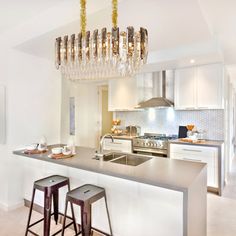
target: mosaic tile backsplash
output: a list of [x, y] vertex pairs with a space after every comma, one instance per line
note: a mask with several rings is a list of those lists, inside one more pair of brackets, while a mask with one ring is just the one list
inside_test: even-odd
[[121, 119], [121, 123], [123, 127], [130, 125], [137, 125], [141, 127], [141, 133], [159, 133], [174, 134], [178, 134], [178, 129], [179, 125], [194, 124], [198, 130], [202, 130], [206, 131], [205, 138], [213, 140], [224, 140], [224, 110], [205, 110], [187, 111], [183, 111], [175, 110], [172, 108], [162, 109], [158, 109], [152, 108], [144, 111], [120, 112], [116, 112], [115, 117]]

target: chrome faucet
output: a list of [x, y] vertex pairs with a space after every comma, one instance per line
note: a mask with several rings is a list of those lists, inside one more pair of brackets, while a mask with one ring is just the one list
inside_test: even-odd
[[114, 141], [114, 139], [112, 135], [108, 133], [104, 135], [103, 135], [100, 141], [100, 147], [99, 151], [101, 155], [103, 153], [104, 139], [109, 137], [109, 139], [110, 137], [113, 143]]

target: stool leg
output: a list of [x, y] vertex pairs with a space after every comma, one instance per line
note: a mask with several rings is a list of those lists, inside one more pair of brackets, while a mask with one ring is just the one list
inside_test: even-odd
[[91, 205], [89, 204], [85, 204], [85, 205], [81, 207], [81, 218], [82, 232], [82, 236], [91, 236]]
[[65, 227], [66, 221], [66, 217], [67, 213], [68, 201], [66, 197], [66, 199], [65, 208], [63, 221], [62, 228], [62, 234], [60, 235], [64, 236]]
[[29, 214], [28, 219], [26, 230], [25, 235], [26, 236], [28, 235], [28, 231], [30, 223], [32, 212], [33, 208], [34, 200], [36, 190], [37, 189], [33, 188], [33, 192], [31, 202]]
[[57, 226], [58, 220], [58, 211], [59, 213], [58, 208], [58, 199], [59, 193], [57, 192], [59, 192], [57, 188], [53, 194], [53, 201], [54, 215], [54, 219], [56, 223]]
[[[77, 234], [77, 230], [76, 221], [75, 217], [74, 210], [72, 202], [70, 202], [71, 208], [71, 210], [73, 222], [74, 229], [76, 234]], [[68, 182], [68, 191], [70, 191], [70, 182]]]
[[48, 191], [45, 191], [44, 198], [44, 234], [42, 235], [47, 236], [51, 235], [50, 234], [50, 227], [51, 211], [52, 195], [53, 194], [46, 192]]
[[111, 236], [113, 235], [112, 230], [110, 217], [108, 207], [106, 193], [105, 196], [104, 196], [106, 208], [108, 220], [110, 231]]

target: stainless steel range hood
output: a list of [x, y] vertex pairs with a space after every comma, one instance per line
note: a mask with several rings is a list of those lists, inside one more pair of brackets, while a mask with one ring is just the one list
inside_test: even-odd
[[[169, 80], [167, 84], [167, 75], [166, 77], [167, 71], [161, 71], [159, 72], [152, 72], [152, 79], [153, 89], [153, 93], [151, 98], [139, 103], [135, 108], [140, 109], [142, 109], [154, 107], [160, 107], [158, 108], [165, 107], [171, 107], [175, 104], [169, 99], [169, 97], [173, 97], [173, 93], [174, 93], [173, 88], [173, 75]], [[168, 94], [169, 95], [167, 99], [167, 96], [167, 87], [171, 89], [168, 89], [168, 92], [172, 94]]]

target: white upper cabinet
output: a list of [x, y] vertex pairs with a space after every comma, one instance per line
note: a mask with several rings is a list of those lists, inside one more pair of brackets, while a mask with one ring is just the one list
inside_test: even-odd
[[223, 109], [223, 97], [224, 99], [223, 92], [223, 66], [220, 64], [212, 64], [210, 65], [200, 66], [183, 69], [179, 69], [175, 71], [175, 108], [178, 109]]
[[152, 98], [153, 96], [154, 91], [153, 90], [153, 80], [152, 73], [144, 73], [142, 74], [137, 74], [135, 77], [137, 89], [137, 102], [139, 103], [147, 100]]
[[175, 108], [180, 109], [192, 109], [196, 108], [196, 95], [195, 90], [196, 86], [195, 73], [195, 69], [193, 68], [188, 68], [186, 69], [180, 69], [175, 71]]
[[212, 64], [214, 65], [209, 65], [198, 67], [197, 74], [197, 96], [198, 108], [209, 108], [216, 109], [223, 108], [223, 67], [217, 64]]
[[125, 111], [134, 110], [134, 108], [138, 103], [138, 98], [137, 100], [138, 95], [137, 88], [136, 79], [134, 78], [122, 78], [118, 79], [113, 79], [109, 81], [108, 96], [108, 107], [109, 111]]

